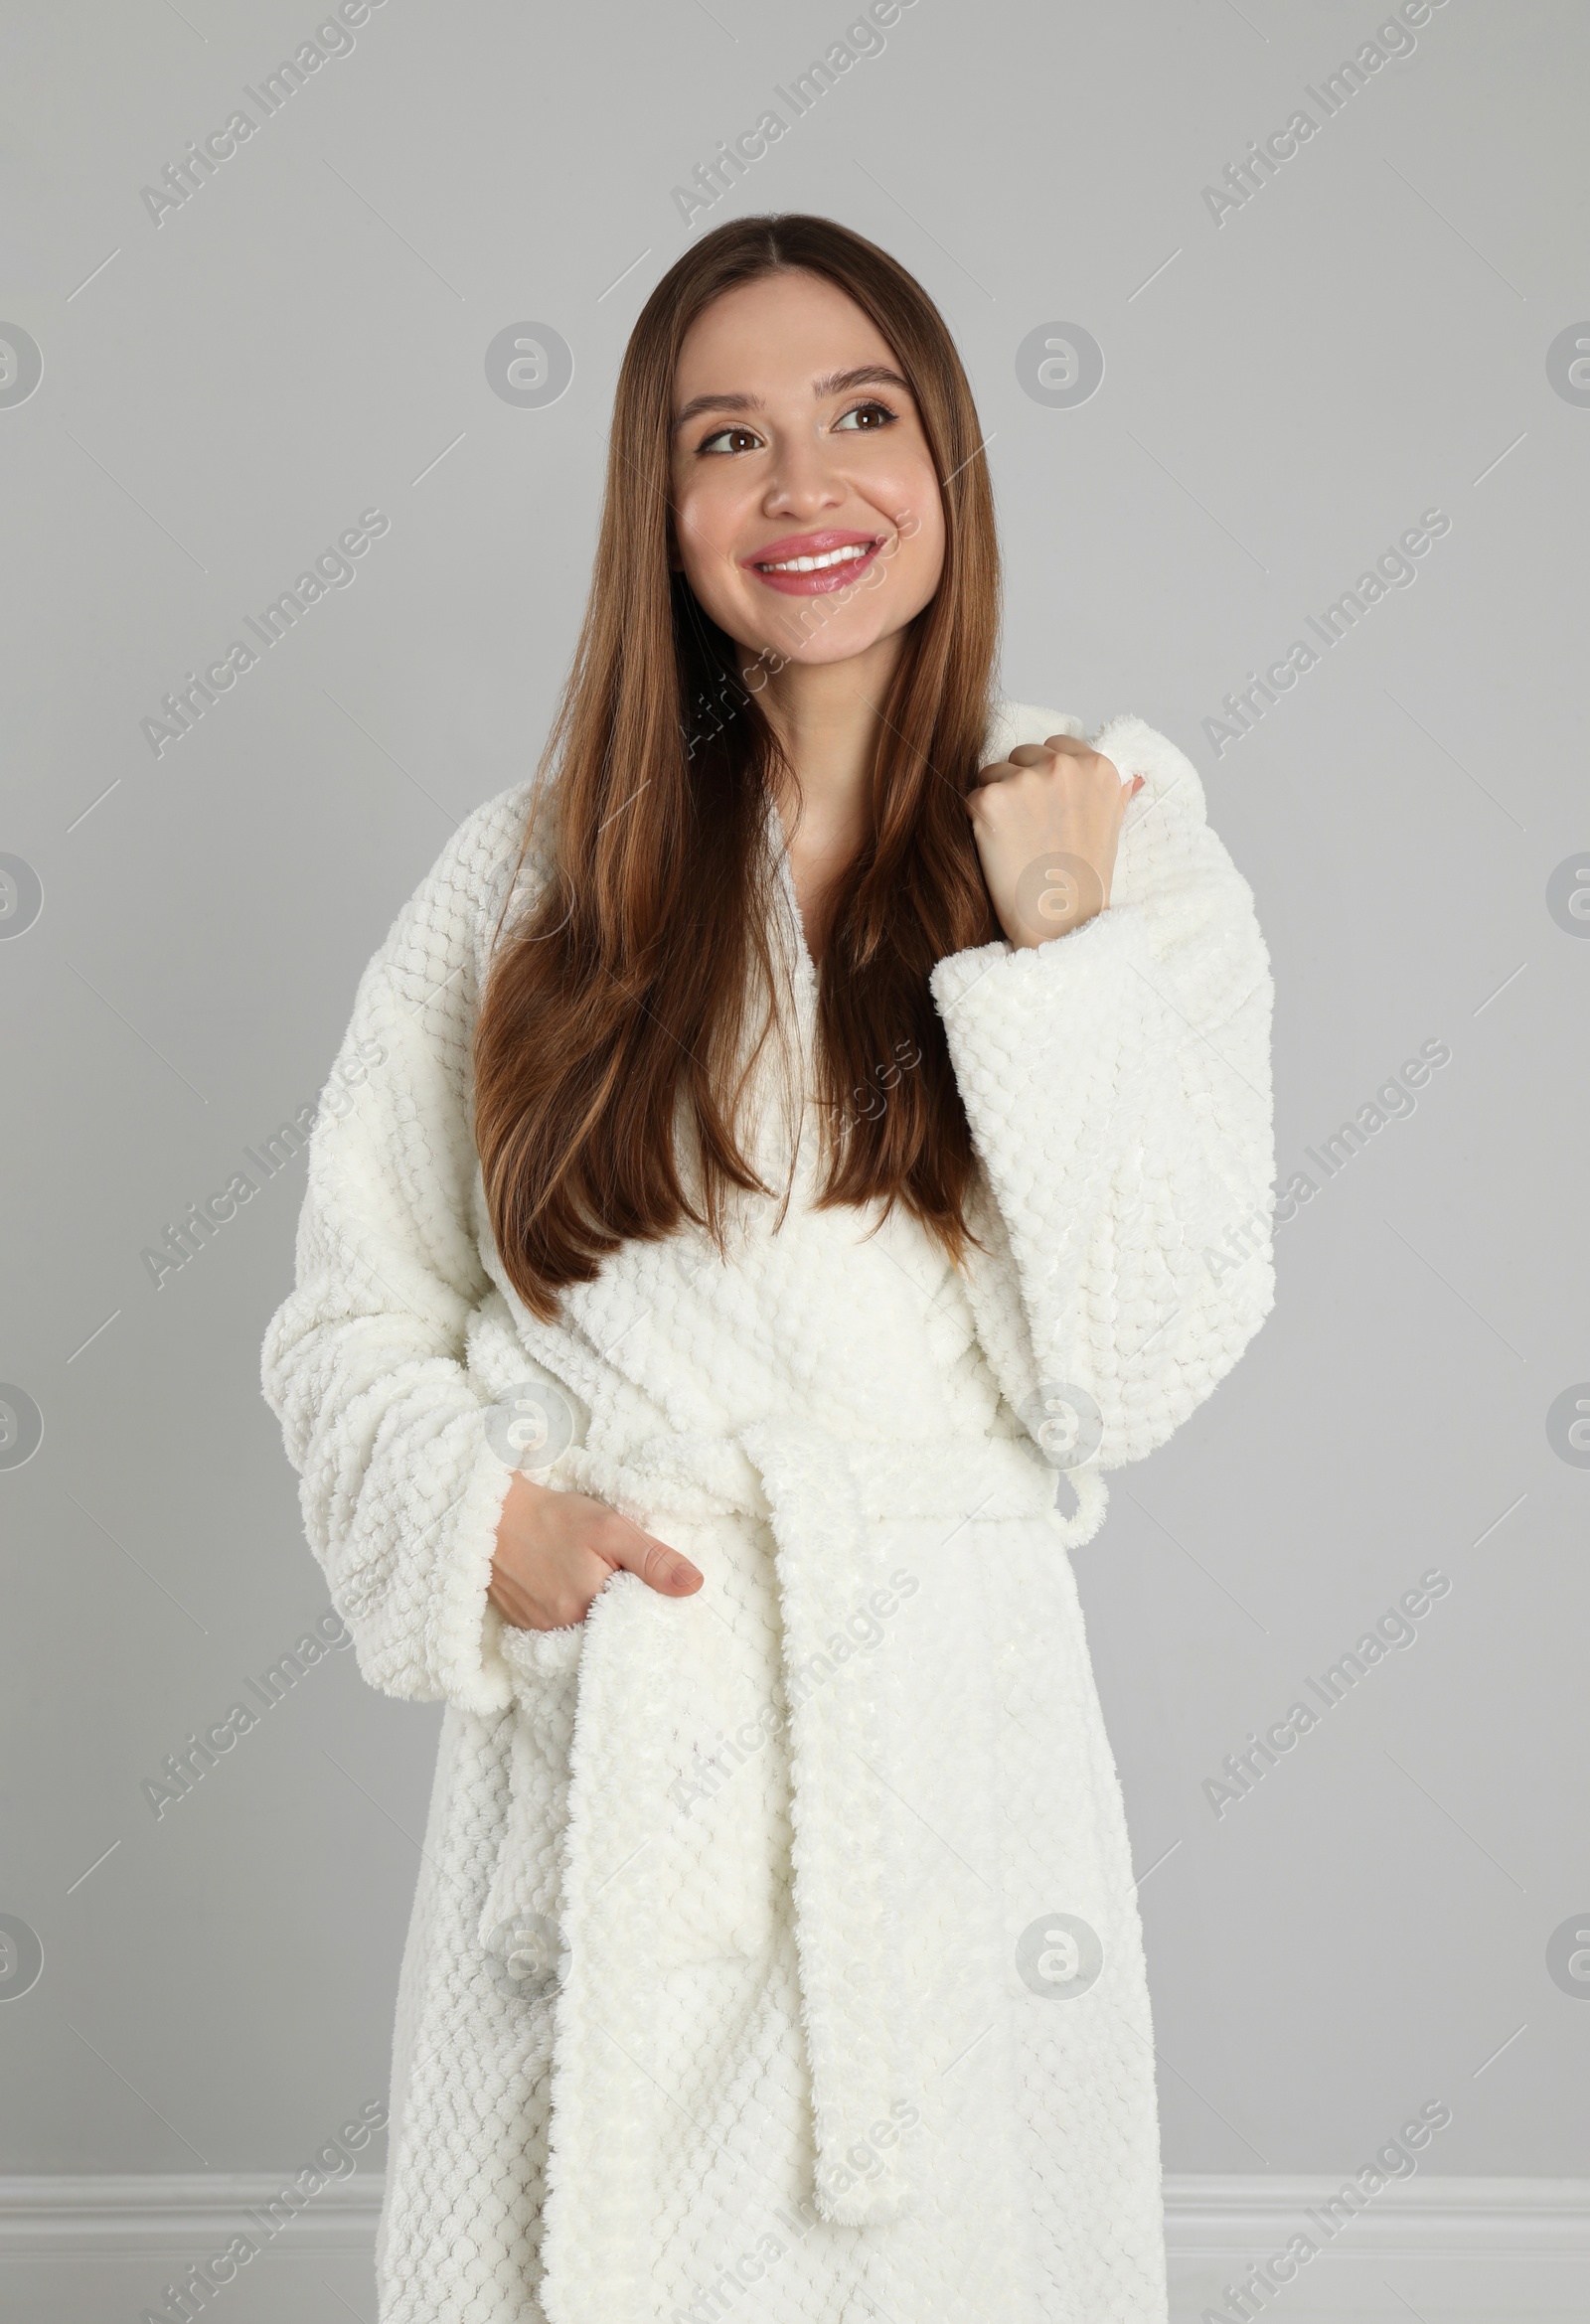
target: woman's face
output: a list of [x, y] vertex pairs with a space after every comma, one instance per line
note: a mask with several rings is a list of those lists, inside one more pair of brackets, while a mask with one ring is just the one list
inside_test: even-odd
[[887, 341], [849, 296], [822, 278], [798, 269], [761, 278], [724, 294], [698, 318], [683, 344], [675, 384], [672, 467], [676, 560], [705, 611], [754, 660], [816, 665], [850, 660], [898, 635], [933, 596], [944, 564], [944, 523], [939, 485], [915, 404]]

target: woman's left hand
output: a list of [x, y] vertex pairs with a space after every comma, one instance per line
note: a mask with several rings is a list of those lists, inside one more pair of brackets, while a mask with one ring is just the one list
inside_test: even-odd
[[1069, 932], [1108, 905], [1120, 832], [1127, 803], [1144, 784], [1141, 774], [1124, 786], [1115, 765], [1084, 742], [1066, 735], [1052, 735], [1042, 744], [1020, 744], [1006, 760], [981, 769], [967, 800], [985, 877], [999, 921], [1013, 946], [1028, 949]]

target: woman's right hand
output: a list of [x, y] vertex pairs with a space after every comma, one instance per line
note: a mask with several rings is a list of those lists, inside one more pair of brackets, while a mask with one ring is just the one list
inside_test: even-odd
[[590, 1495], [540, 1485], [520, 1472], [512, 1479], [497, 1531], [488, 1596], [509, 1626], [543, 1631], [582, 1624], [591, 1605], [617, 1569], [633, 1572], [660, 1594], [681, 1598], [701, 1588], [704, 1577], [687, 1559]]

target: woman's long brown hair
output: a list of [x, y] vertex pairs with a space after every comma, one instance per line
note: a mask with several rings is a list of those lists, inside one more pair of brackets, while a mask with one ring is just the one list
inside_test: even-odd
[[999, 935], [964, 802], [984, 741], [998, 632], [1000, 575], [992, 497], [974, 399], [947, 327], [921, 286], [882, 249], [832, 221], [794, 214], [735, 221], [704, 236], [661, 278], [636, 323], [618, 376], [600, 535], [582, 632], [540, 771], [525, 847], [548, 812], [550, 876], [533, 906], [501, 936], [476, 1026], [474, 1130], [495, 1240], [510, 1281], [532, 1313], [554, 1319], [563, 1286], [591, 1280], [625, 1239], [659, 1239], [693, 1219], [721, 1245], [730, 1190], [771, 1193], [741, 1150], [739, 1116], [753, 1061], [772, 1024], [777, 966], [769, 929], [777, 869], [768, 839], [773, 780], [787, 771], [759, 701], [740, 680], [741, 655], [671, 566], [671, 446], [677, 359], [690, 326], [724, 291], [781, 270], [804, 269], [838, 286], [876, 324], [912, 389], [939, 480], [947, 538], [941, 583], [910, 629], [884, 701], [872, 777], [872, 835], [835, 890], [819, 972], [817, 1098], [825, 1167], [820, 1204], [905, 1203], [959, 1263], [970, 1235], [963, 1212], [975, 1165], [968, 1126], [927, 980], [939, 958]]

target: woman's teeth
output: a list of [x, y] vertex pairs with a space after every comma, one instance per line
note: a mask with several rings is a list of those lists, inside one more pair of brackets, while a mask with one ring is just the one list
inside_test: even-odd
[[817, 555], [800, 557], [771, 563], [759, 563], [757, 569], [774, 572], [803, 572], [828, 568], [846, 561], [856, 561], [870, 554], [875, 546], [876, 542], [864, 542], [850, 545]]

